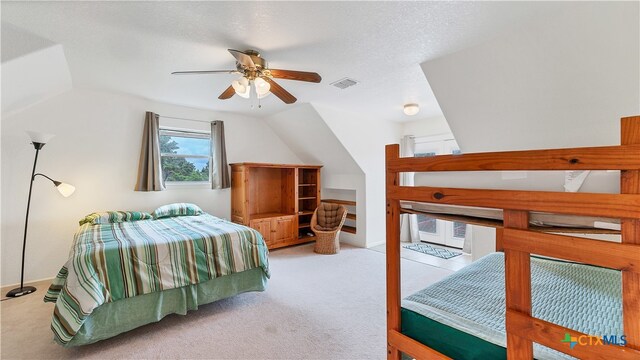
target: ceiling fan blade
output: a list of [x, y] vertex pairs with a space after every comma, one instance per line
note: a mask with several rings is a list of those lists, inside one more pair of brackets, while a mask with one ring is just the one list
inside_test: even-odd
[[271, 75], [275, 78], [280, 78], [282, 79], [293, 80], [311, 82], [317, 83], [321, 82], [321, 76], [314, 72], [308, 72], [288, 70], [274, 69], [269, 69]]
[[283, 88], [272, 79], [267, 78], [263, 78], [268, 81], [269, 81], [270, 85], [270, 91], [284, 102], [287, 104], [291, 104], [296, 102], [298, 100], [294, 96]]
[[228, 50], [244, 68], [249, 69], [255, 69], [256, 67], [255, 63], [254, 62], [251, 57], [243, 52], [236, 50], [232, 49], [228, 49]]
[[231, 98], [235, 93], [234, 87], [230, 86], [228, 88], [224, 90], [218, 98], [223, 100]]
[[213, 70], [209, 71], [179, 71], [173, 72], [170, 74], [175, 75], [191, 75], [206, 74], [210, 74], [229, 73], [227, 74], [237, 73], [237, 70]]

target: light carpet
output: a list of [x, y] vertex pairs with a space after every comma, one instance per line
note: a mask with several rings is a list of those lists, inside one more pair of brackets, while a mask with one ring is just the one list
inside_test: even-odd
[[[312, 244], [272, 251], [270, 255], [271, 279], [265, 292], [247, 293], [206, 305], [184, 316], [170, 315], [161, 321], [97, 343], [77, 348], [65, 349], [53, 342], [50, 324], [53, 305], [42, 301], [45, 291], [44, 285], [35, 294], [0, 302], [1, 343], [1, 359], [50, 359], [54, 358], [121, 359], [125, 358], [256, 359], [386, 359], [385, 314], [385, 256], [379, 252], [345, 246], [338, 255], [320, 255], [313, 253]], [[447, 270], [403, 259], [403, 294], [408, 295], [452, 273]]]

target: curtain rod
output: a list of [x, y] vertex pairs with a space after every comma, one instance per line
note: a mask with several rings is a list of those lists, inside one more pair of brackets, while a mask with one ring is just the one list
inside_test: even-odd
[[160, 116], [158, 117], [164, 118], [171, 119], [188, 121], [201, 122], [211, 123], [212, 122], [216, 120], [211, 121], [194, 119], [180, 118], [176, 117], [166, 116], [158, 114]]

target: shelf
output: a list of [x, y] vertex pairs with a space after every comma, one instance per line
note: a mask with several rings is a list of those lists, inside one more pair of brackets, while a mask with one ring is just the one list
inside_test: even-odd
[[350, 220], [354, 220], [354, 222], [357, 218], [356, 214], [348, 213], [347, 214], [346, 218]]
[[312, 196], [310, 197], [300, 197], [297, 199], [302, 200], [309, 200], [314, 199], [315, 201], [316, 197], [317, 196]]
[[342, 230], [349, 233], [356, 234], [356, 228], [354, 227], [348, 226], [344, 226], [343, 224]]
[[299, 224], [298, 228], [310, 228], [310, 223], [302, 223], [300, 224]]
[[318, 184], [300, 184], [297, 186], [315, 186]]
[[314, 210], [303, 210], [299, 212], [298, 215], [312, 215], [314, 212]]
[[330, 203], [345, 205], [352, 206], [356, 206], [356, 202], [354, 201], [343, 200], [333, 199], [324, 199], [320, 200], [323, 202]]

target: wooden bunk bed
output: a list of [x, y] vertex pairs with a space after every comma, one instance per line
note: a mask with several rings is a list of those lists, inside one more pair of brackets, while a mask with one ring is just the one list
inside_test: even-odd
[[[404, 353], [416, 359], [445, 359], [449, 357], [404, 334], [401, 322], [400, 259], [400, 214], [412, 211], [401, 208], [401, 201], [407, 201], [500, 209], [503, 215], [503, 223], [491, 223], [497, 227], [496, 251], [504, 252], [504, 285], [506, 301], [506, 355], [508, 359], [530, 359], [534, 357], [533, 342], [572, 356], [587, 359], [640, 359], [640, 116], [621, 118], [621, 146], [613, 146], [436, 156], [431, 158], [399, 158], [399, 145], [386, 146], [387, 270], [387, 337], [388, 359], [397, 360]], [[568, 334], [572, 337], [589, 336], [579, 332], [532, 316], [531, 263], [533, 254], [621, 271], [622, 313], [622, 327], [627, 340], [624, 346], [578, 346], [571, 348], [559, 341]], [[408, 187], [399, 185], [399, 175], [403, 172], [460, 171], [517, 171], [521, 170], [621, 170], [620, 194], [582, 193], [470, 189], [431, 187]], [[620, 219], [621, 243], [540, 232], [530, 226], [530, 212]], [[453, 216], [458, 220], [465, 218]]]

